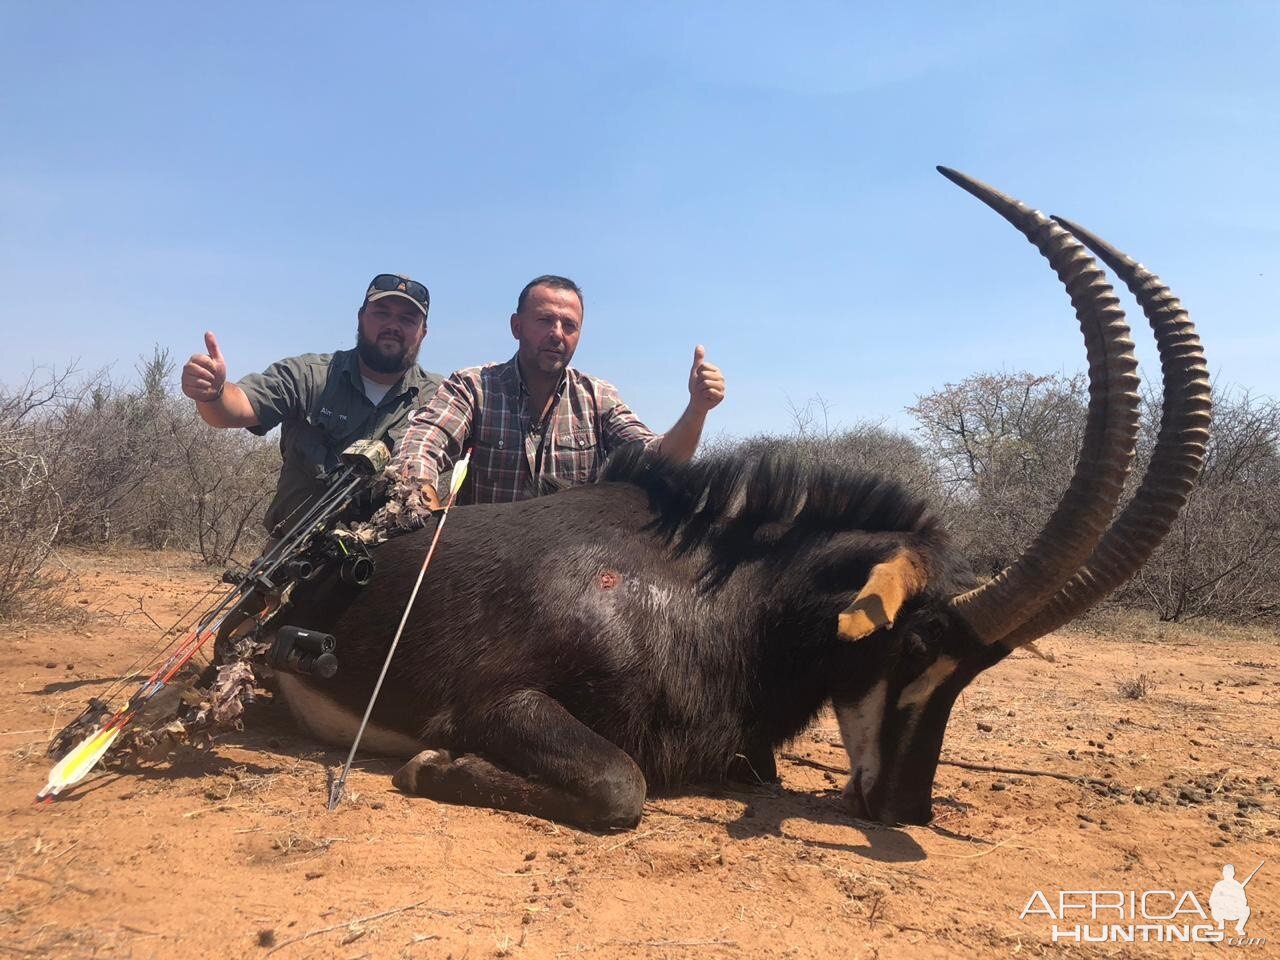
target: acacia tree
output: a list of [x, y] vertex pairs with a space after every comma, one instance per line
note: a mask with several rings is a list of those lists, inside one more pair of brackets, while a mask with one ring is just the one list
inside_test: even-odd
[[158, 349], [138, 363], [134, 382], [117, 385], [104, 372], [84, 379], [64, 375], [56, 388], [29, 389], [23, 423], [23, 452], [38, 456], [50, 489], [56, 492], [60, 505], [56, 542], [91, 547], [120, 542], [154, 548], [192, 548], [208, 563], [224, 564], [236, 550], [252, 550], [262, 537], [257, 523], [279, 471], [279, 454], [273, 442], [238, 430], [213, 430], [200, 420], [189, 400], [177, 393], [173, 381], [176, 366], [167, 351]]
[[1008, 565], [1042, 527], [1068, 485], [1083, 432], [1088, 398], [1084, 375], [1038, 375], [1022, 372], [978, 374], [919, 397], [908, 410], [916, 419], [925, 452], [937, 463], [953, 534], [980, 573], [994, 574]]
[[40, 418], [43, 410], [64, 400], [72, 386], [73, 370], [34, 372], [25, 383], [12, 390], [0, 388], [0, 619], [20, 612], [23, 603], [49, 583], [41, 571], [51, 553], [65, 517], [65, 507], [54, 482], [48, 461], [41, 451]]
[[[1174, 528], [1119, 600], [1154, 607], [1161, 619], [1175, 621], [1209, 616], [1238, 621], [1280, 619], [1280, 404], [1242, 391], [1219, 393], [1215, 399], [1214, 419], [1202, 474]], [[1159, 416], [1158, 406], [1149, 396], [1146, 401], [1139, 460], [1148, 458]]]

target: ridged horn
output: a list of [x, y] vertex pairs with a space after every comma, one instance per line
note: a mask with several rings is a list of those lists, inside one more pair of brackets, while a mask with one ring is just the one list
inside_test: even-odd
[[1022, 646], [1074, 619], [1133, 576], [1166, 536], [1186, 502], [1204, 462], [1212, 414], [1211, 388], [1208, 370], [1200, 340], [1185, 308], [1160, 278], [1123, 253], [1085, 229], [1061, 217], [1053, 217], [1104, 261], [1133, 293], [1153, 329], [1160, 357], [1164, 387], [1160, 430], [1147, 470], [1135, 495], [1101, 539], [1083, 568], [1037, 613], [1000, 642], [1011, 647]]
[[1139, 411], [1137, 364], [1123, 311], [1103, 271], [1073, 235], [1044, 215], [986, 185], [946, 167], [938, 171], [992, 208], [1019, 230], [1045, 256], [1070, 295], [1085, 341], [1089, 367], [1089, 404], [1082, 447], [1071, 482], [1045, 526], [1023, 553], [988, 583], [950, 599], [950, 606], [984, 642], [995, 643], [1035, 613], [1080, 569], [1103, 534], [1113, 514], [1134, 455]]

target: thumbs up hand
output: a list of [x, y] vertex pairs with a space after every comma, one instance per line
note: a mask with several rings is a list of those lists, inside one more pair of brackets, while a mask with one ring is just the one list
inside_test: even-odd
[[198, 402], [210, 402], [216, 400], [221, 396], [226, 380], [226, 364], [213, 333], [207, 331], [204, 336], [207, 354], [193, 354], [182, 368], [181, 389], [185, 395]]
[[725, 393], [725, 379], [719, 368], [705, 360], [706, 350], [701, 344], [695, 348], [689, 380], [690, 405], [695, 411], [704, 414], [716, 406], [723, 400]]

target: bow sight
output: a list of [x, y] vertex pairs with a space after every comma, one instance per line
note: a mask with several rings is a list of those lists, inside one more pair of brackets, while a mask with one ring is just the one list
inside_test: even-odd
[[[160, 731], [139, 731], [138, 738], [153, 747], [161, 734], [188, 736], [236, 720], [251, 692], [252, 672], [245, 663], [261, 659], [271, 668], [324, 677], [334, 676], [338, 668], [333, 636], [295, 627], [282, 627], [271, 637], [274, 620], [287, 607], [293, 587], [337, 566], [339, 578], [354, 586], [365, 586], [373, 576], [374, 563], [365, 541], [338, 527], [361, 493], [369, 489], [390, 461], [389, 450], [380, 440], [360, 440], [341, 454], [341, 466], [330, 474], [321, 493], [294, 511], [279, 527], [283, 531], [244, 572], [223, 576], [230, 588], [197, 617], [195, 624], [166, 656], [114, 714], [108, 702], [115, 687], [91, 701], [84, 711], [53, 738], [47, 753], [59, 761], [36, 799], [48, 801], [84, 777], [108, 750], [128, 724], [144, 715], [160, 721]], [[214, 639], [214, 662], [197, 678], [175, 679], [208, 639]], [[165, 688], [182, 687], [176, 704], [155, 700]], [[165, 634], [178, 636], [181, 621]], [[116, 686], [140, 675], [136, 670]]]

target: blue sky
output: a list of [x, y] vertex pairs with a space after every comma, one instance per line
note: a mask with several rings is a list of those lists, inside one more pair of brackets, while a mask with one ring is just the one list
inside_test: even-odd
[[[37, 364], [108, 366], [124, 379], [156, 342], [184, 360], [213, 328], [235, 377], [293, 353], [351, 346], [355, 311], [370, 276], [390, 269], [425, 280], [434, 296], [423, 366], [440, 372], [512, 354], [507, 319], [522, 283], [539, 272], [564, 272], [584, 285], [588, 313], [575, 365], [610, 381], [653, 428], [665, 429], [685, 405], [688, 364], [699, 341], [726, 372], [729, 394], [709, 429], [737, 435], [788, 430], [787, 402], [822, 395], [836, 421], [881, 420], [901, 426], [914, 396], [981, 370], [1076, 371], [1084, 354], [1065, 295], [1034, 250], [1007, 225], [933, 171], [939, 162], [967, 171], [1040, 208], [1086, 224], [1160, 273], [1193, 311], [1218, 382], [1278, 395], [1280, 287], [1280, 5], [1267, 3], [873, 4], [37, 4], [0, 2], [0, 382], [14, 383]], [[1145, 326], [1137, 331], [1144, 368], [1153, 370]]]

